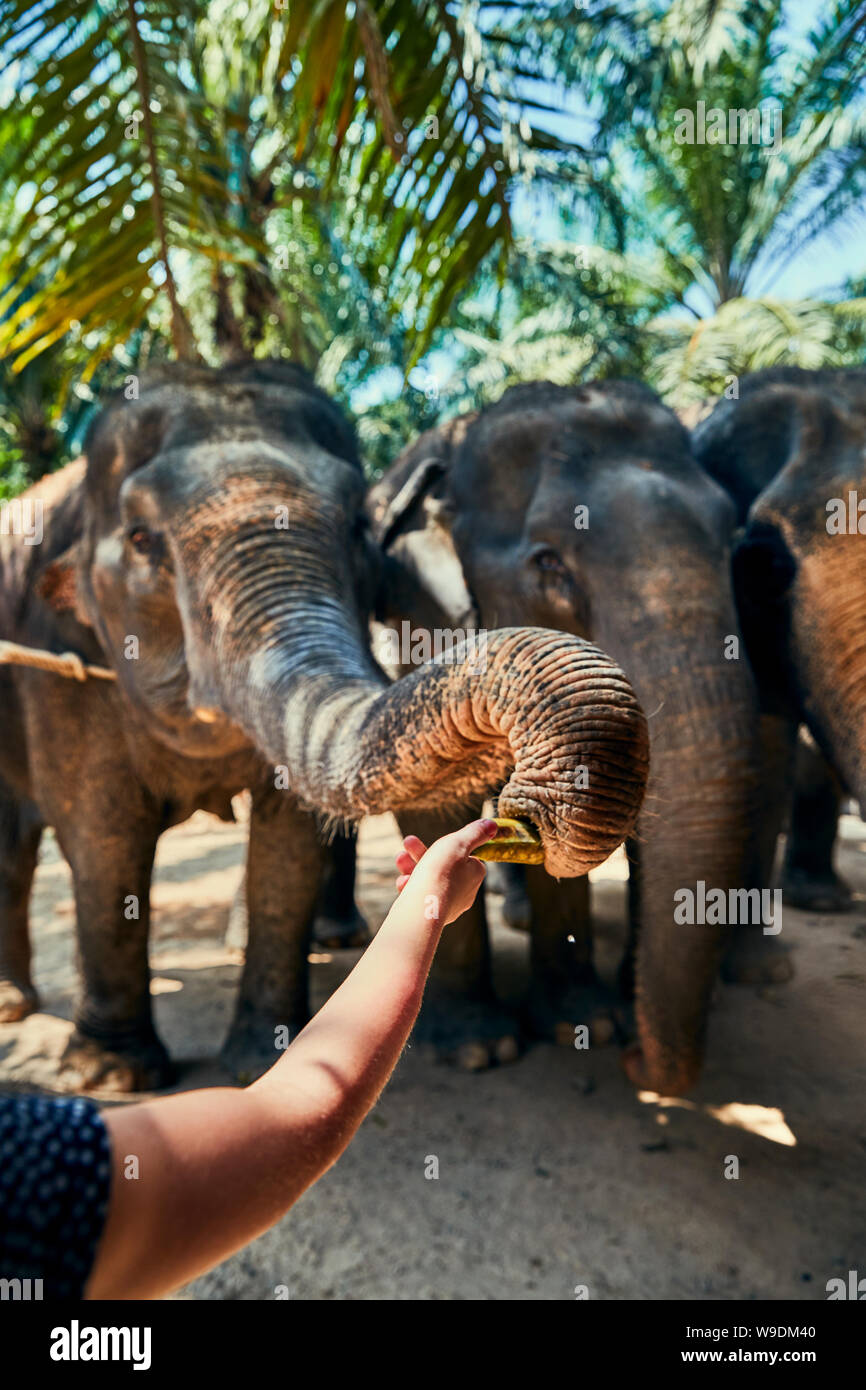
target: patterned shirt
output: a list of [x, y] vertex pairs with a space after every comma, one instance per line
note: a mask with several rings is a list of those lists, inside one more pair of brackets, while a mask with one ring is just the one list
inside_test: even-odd
[[[90, 1100], [28, 1097], [0, 1097], [0, 1298], [82, 1299], [105, 1221], [110, 1191], [110, 1139], [98, 1109]], [[10, 1285], [9, 1280], [42, 1280], [42, 1285]]]

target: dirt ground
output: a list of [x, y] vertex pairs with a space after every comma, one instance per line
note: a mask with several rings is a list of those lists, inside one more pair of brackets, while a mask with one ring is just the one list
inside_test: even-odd
[[[432, 1064], [410, 1045], [380, 1103], [345, 1156], [270, 1233], [177, 1295], [180, 1299], [272, 1299], [283, 1286], [293, 1299], [573, 1299], [579, 1286], [597, 1299], [824, 1299], [827, 1280], [853, 1269], [866, 1273], [866, 825], [845, 816], [839, 866], [858, 891], [853, 911], [837, 917], [809, 917], [787, 908], [781, 937], [795, 949], [796, 979], [773, 989], [718, 986], [704, 1079], [688, 1101], [634, 1094], [621, 1072], [615, 1046], [588, 1051], [537, 1044], [516, 1064], [475, 1076]], [[226, 1081], [214, 1060], [229, 1021], [240, 966], [223, 942], [229, 906], [241, 874], [244, 832], [201, 813], [161, 840], [154, 891], [153, 988], [158, 1028], [182, 1070], [178, 1090]], [[54, 1087], [57, 1060], [69, 1031], [76, 985], [70, 877], [51, 837], [45, 837], [33, 904], [35, 971], [44, 1011], [0, 1030], [0, 1086]], [[389, 816], [362, 826], [359, 897], [370, 923], [378, 926], [390, 902], [396, 832]], [[601, 973], [612, 979], [624, 937], [625, 879], [623, 858], [617, 855], [592, 876]], [[501, 927], [492, 897], [497, 980], [502, 994], [515, 999], [526, 981], [528, 938]], [[313, 956], [313, 1003], [320, 1004], [351, 968], [359, 952]], [[438, 1180], [424, 1177], [430, 1155], [438, 1159]], [[724, 1177], [732, 1155], [739, 1159], [739, 1178]]]

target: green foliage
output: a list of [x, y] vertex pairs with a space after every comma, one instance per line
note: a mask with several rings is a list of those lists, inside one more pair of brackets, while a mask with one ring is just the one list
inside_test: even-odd
[[[819, 16], [805, 40], [794, 43], [786, 32], [783, 0], [630, 0], [587, 0], [579, 6], [555, 4], [538, 26], [521, 25], [525, 51], [545, 60], [579, 90], [598, 124], [592, 146], [597, 161], [587, 195], [597, 242], [619, 256], [631, 285], [643, 283], [658, 312], [647, 321], [646, 376], [674, 405], [686, 405], [716, 392], [726, 376], [782, 361], [817, 367], [862, 361], [865, 347], [861, 304], [842, 305], [831, 286], [826, 300], [787, 303], [767, 293], [768, 282], [821, 234], [861, 223], [866, 192], [866, 7], [861, 0], [841, 0]], [[696, 113], [699, 102], [727, 113], [765, 110], [764, 142], [688, 143], [684, 112]]]
[[121, 384], [126, 374], [140, 370], [149, 360], [167, 356], [168, 342], [149, 331], [133, 334], [126, 346], [116, 348], [110, 360], [89, 372], [90, 361], [77, 332], [28, 362], [20, 371], [14, 371], [8, 361], [0, 365], [0, 489], [6, 496], [18, 492], [43, 475], [79, 454], [88, 423], [97, 410], [101, 390]]
[[31, 481], [25, 464], [20, 452], [13, 447], [7, 447], [4, 440], [0, 445], [0, 502], [13, 497], [24, 490]]
[[[651, 248], [662, 257], [672, 294], [683, 301], [689, 291], [700, 290], [713, 307], [743, 295], [755, 278], [771, 264], [774, 272], [829, 227], [862, 215], [866, 181], [866, 113], [863, 84], [866, 67], [866, 9], [861, 0], [841, 0], [818, 19], [805, 45], [789, 45], [782, 30], [786, 9], [781, 0], [626, 0], [615, 8], [591, 2], [581, 10], [570, 34], [563, 33], [560, 60], [598, 112], [598, 135], [593, 147], [605, 161], [604, 181], [618, 207], [618, 221], [633, 248]], [[698, 102], [725, 111], [767, 110], [766, 143], [716, 143], [718, 130], [704, 143], [684, 143], [680, 111], [696, 112]], [[608, 209], [599, 208], [598, 225], [603, 232]], [[777, 126], [769, 122], [773, 107], [782, 110]]]
[[406, 444], [425, 430], [436, 425], [443, 416], [442, 403], [438, 397], [428, 397], [423, 389], [406, 385], [395, 398], [386, 399], [362, 412], [357, 421], [359, 438], [368, 475], [375, 479], [391, 464]]
[[659, 320], [652, 327], [660, 348], [654, 356], [652, 377], [658, 391], [679, 406], [698, 404], [708, 397], [721, 397], [731, 375], [739, 376], [764, 367], [786, 364], [812, 369], [856, 364], [866, 358], [866, 297], [837, 302], [783, 301], [766, 297], [758, 300], [740, 299], [726, 301], [714, 316], [696, 322], [682, 315]]
[[[866, 184], [866, 4], [840, 0], [817, 13], [809, 35], [792, 40], [782, 0], [525, 0], [467, 5], [448, 0], [141, 0], [0, 0], [0, 496], [17, 489], [76, 452], [99, 390], [156, 357], [198, 355], [214, 363], [252, 352], [296, 357], [357, 414], [364, 452], [374, 473], [387, 465], [409, 438], [448, 415], [487, 404], [514, 382], [541, 377], [563, 382], [613, 374], [644, 377], [677, 406], [720, 394], [728, 376], [780, 361], [816, 367], [864, 360], [866, 285], [830, 286], [823, 299], [787, 301], [772, 294], [772, 275], [830, 228], [843, 235], [861, 217]], [[774, 146], [680, 143], [681, 113], [700, 102], [727, 110], [782, 106], [782, 131]], [[549, 131], [577, 128], [553, 119], [566, 100], [571, 110], [583, 103], [596, 127], [588, 149]], [[532, 224], [532, 212], [544, 188], [557, 215]]]
[[[509, 203], [511, 183], [529, 169], [537, 178], [556, 171], [575, 149], [538, 129], [507, 100], [508, 72], [494, 72], [478, 31], [437, 0], [294, 0], [286, 7], [259, 0], [111, 0], [71, 5], [68, 0], [1, 0], [0, 33], [7, 96], [0, 111], [0, 181], [7, 206], [0, 253], [0, 347], [21, 368], [81, 323], [91, 371], [155, 309], [167, 320], [176, 351], [185, 357], [198, 351], [175, 280], [181, 270], [211, 273], [213, 334], [202, 347], [221, 357], [260, 345], [271, 317], [281, 318], [281, 290], [272, 263], [267, 225], [272, 211], [311, 202], [329, 217], [333, 202], [340, 203], [347, 249], [368, 284], [412, 326], [414, 359], [424, 350], [457, 294], [493, 249], [503, 258], [511, 238]], [[309, 293], [296, 264], [285, 267], [298, 295]]]
[[641, 376], [649, 368], [647, 328], [653, 314], [665, 305], [665, 296], [642, 276], [635, 278], [626, 259], [595, 246], [578, 246], [562, 241], [539, 244], [525, 237], [516, 246], [507, 283], [500, 295], [479, 295], [454, 316], [454, 339], [460, 351], [456, 366], [442, 388], [444, 400], [461, 410], [477, 409], [497, 398], [507, 387], [521, 381], [544, 378], [560, 383], [613, 375]]

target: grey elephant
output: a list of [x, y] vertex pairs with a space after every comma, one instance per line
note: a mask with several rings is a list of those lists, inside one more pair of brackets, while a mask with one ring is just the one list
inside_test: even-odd
[[[634, 992], [638, 1042], [625, 1051], [625, 1067], [634, 1083], [671, 1094], [691, 1088], [700, 1073], [709, 997], [724, 955], [728, 978], [787, 977], [791, 969], [759, 922], [681, 925], [675, 919], [678, 891], [761, 889], [767, 879], [757, 691], [740, 640], [728, 564], [735, 515], [730, 500], [693, 459], [687, 431], [649, 389], [635, 382], [602, 381], [572, 388], [536, 382], [511, 388], [496, 405], [420, 436], [372, 490], [367, 506], [387, 558], [380, 618], [388, 629], [539, 623], [596, 640], [627, 669], [647, 713], [651, 736], [651, 771], [646, 800], [629, 846], [631, 938], [620, 973], [621, 988]], [[611, 998], [594, 971], [586, 879], [558, 884], [541, 869], [531, 866], [526, 873], [532, 919], [529, 1024], [537, 1034], [573, 1040], [574, 1027], [609, 1014]], [[432, 984], [443, 1000], [437, 1044], [446, 1053], [467, 1040], [454, 1037], [455, 995], [475, 1001], [466, 1026], [477, 1028], [472, 1063], [482, 1065], [489, 1038], [501, 1036], [503, 1024], [491, 990], [483, 904], [479, 903], [439, 954]], [[493, 1018], [488, 1028], [477, 1020], [484, 1000]]]
[[851, 892], [835, 871], [833, 857], [838, 808], [844, 791], [862, 799], [864, 792], [863, 718], [866, 689], [858, 658], [866, 629], [866, 517], [857, 508], [866, 494], [866, 369], [813, 370], [785, 367], [755, 373], [741, 379], [737, 399], [723, 400], [693, 432], [696, 457], [734, 498], [742, 530], [733, 556], [735, 586], [743, 627], [766, 711], [788, 723], [789, 744], [799, 720], [810, 730], [797, 746], [795, 788], [781, 885], [787, 901], [809, 910], [839, 910], [847, 906]]
[[[35, 1006], [27, 922], [28, 900], [42, 827], [50, 824], [72, 869], [83, 989], [65, 1062], [72, 1082], [128, 1089], [159, 1086], [170, 1077], [170, 1062], [152, 1023], [148, 964], [149, 885], [159, 835], [200, 806], [227, 816], [231, 794], [248, 787], [253, 797], [247, 871], [249, 940], [236, 1011], [222, 1056], [236, 1074], [254, 1073], [272, 1061], [280, 1032], [291, 1037], [307, 1019], [307, 941], [318, 889], [317, 813], [345, 825], [370, 812], [428, 804], [446, 794], [467, 802], [499, 786], [502, 811], [532, 822], [551, 870], [568, 876], [600, 860], [629, 832], [643, 794], [647, 754], [645, 720], [628, 681], [612, 661], [590, 645], [527, 627], [489, 634], [486, 666], [476, 671], [459, 653], [392, 689], [370, 654], [366, 621], [379, 566], [362, 511], [364, 480], [352, 428], [303, 370], [277, 361], [210, 369], [174, 366], [142, 383], [136, 399], [116, 396], [94, 422], [83, 460], [44, 480], [23, 499], [44, 511], [43, 544], [7, 534], [0, 550], [0, 638], [111, 667], [118, 680], [67, 681], [39, 669], [0, 665], [0, 1016], [13, 1019]], [[585, 761], [595, 769], [592, 789], [579, 792], [553, 770]]]

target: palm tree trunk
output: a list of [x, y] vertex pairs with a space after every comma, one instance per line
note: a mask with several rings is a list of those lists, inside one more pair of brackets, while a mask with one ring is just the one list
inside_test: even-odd
[[152, 187], [151, 202], [160, 250], [160, 257], [166, 279], [165, 284], [170, 303], [172, 341], [178, 360], [201, 361], [191, 329], [177, 295], [177, 291], [169, 260], [169, 253], [159, 169], [150, 106], [150, 90], [144, 46], [140, 33], [134, 0], [126, 0], [142, 115], [142, 122]]

